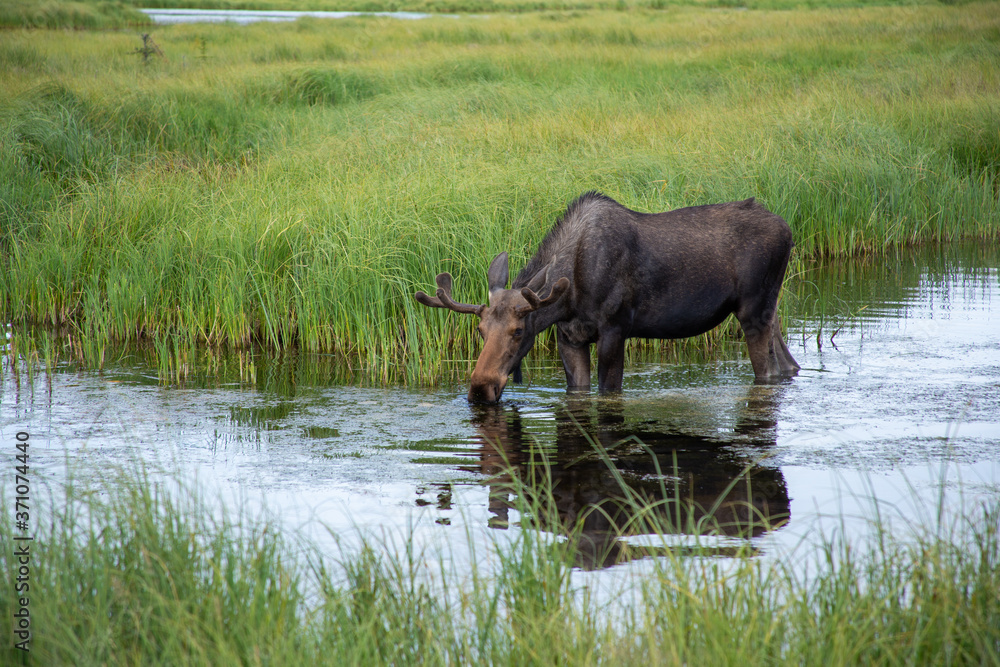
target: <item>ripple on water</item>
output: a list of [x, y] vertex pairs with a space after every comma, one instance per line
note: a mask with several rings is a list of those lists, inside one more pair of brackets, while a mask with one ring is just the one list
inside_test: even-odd
[[[326, 525], [339, 537], [357, 530], [415, 531], [421, 540], [464, 542], [468, 533], [508, 527], [517, 520], [503, 486], [493, 481], [505, 460], [527, 473], [539, 451], [549, 457], [560, 483], [560, 515], [571, 516], [614, 490], [615, 478], [589, 452], [593, 442], [609, 450], [624, 480], [645, 493], [673, 485], [705, 505], [734, 490], [733, 480], [748, 471], [755, 487], [754, 506], [789, 518], [785, 528], [770, 534], [755, 532], [754, 542], [764, 553], [816, 529], [826, 508], [841, 507], [852, 492], [900, 500], [907, 492], [935, 503], [938, 495], [923, 493], [945, 481], [949, 494], [970, 493], [995, 493], [1000, 480], [1000, 333], [995, 323], [1000, 302], [1000, 258], [995, 255], [952, 256], [933, 250], [908, 261], [817, 267], [786, 287], [790, 348], [803, 368], [797, 378], [774, 385], [757, 385], [739, 347], [730, 358], [702, 364], [647, 364], [629, 368], [621, 396], [568, 395], [556, 363], [527, 369], [529, 384], [511, 388], [500, 407], [484, 410], [468, 406], [461, 386], [426, 388], [375, 388], [302, 382], [248, 386], [228, 377], [186, 388], [164, 387], [150, 380], [157, 372], [130, 357], [99, 374], [68, 367], [17, 385], [6, 372], [0, 386], [4, 437], [16, 430], [30, 430], [40, 473], [58, 480], [70, 461], [77, 479], [99, 481], [108, 467], [138, 461], [154, 469], [194, 476], [213, 493], [278, 513], [286, 526]], [[286, 376], [285, 361], [260, 359], [258, 375]]]

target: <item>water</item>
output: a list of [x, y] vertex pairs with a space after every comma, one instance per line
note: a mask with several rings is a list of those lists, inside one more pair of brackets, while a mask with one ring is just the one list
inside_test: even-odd
[[[796, 378], [773, 385], [756, 385], [740, 345], [725, 359], [712, 363], [634, 365], [627, 370], [622, 396], [567, 395], [557, 361], [529, 368], [530, 385], [508, 388], [499, 407], [470, 407], [459, 384], [433, 388], [371, 388], [336, 383], [327, 357], [228, 360], [181, 386], [163, 386], [144, 355], [127, 353], [100, 373], [62, 364], [53, 375], [15, 381], [8, 368], [0, 385], [0, 442], [11, 443], [18, 430], [31, 433], [33, 474], [55, 484], [70, 465], [81, 482], [95, 483], [120, 466], [142, 461], [159, 480], [186, 479], [220, 504], [255, 515], [266, 511], [276, 524], [320, 542], [350, 546], [359, 534], [412, 538], [417, 545], [445, 550], [456, 563], [468, 562], [476, 545], [507, 541], [522, 527], [500, 465], [506, 459], [524, 480], [546, 456], [556, 483], [555, 514], [565, 522], [619, 494], [622, 484], [640, 496], [680, 498], [691, 519], [715, 530], [708, 548], [721, 557], [746, 544], [764, 557], [788, 554], [818, 534], [840, 531], [847, 539], [864, 539], [877, 503], [890, 529], [907, 530], [934, 522], [941, 509], [956, 512], [998, 492], [1000, 474], [1000, 252], [969, 247], [812, 268], [788, 281], [785, 302], [790, 313], [789, 348], [803, 368]], [[640, 571], [665, 545], [638, 530], [618, 537], [608, 521], [626, 522], [629, 513], [606, 503], [607, 516], [592, 514], [586, 526], [589, 541], [577, 557], [583, 572]], [[614, 472], [592, 452], [595, 442], [612, 453]], [[714, 522], [702, 519], [714, 507]]]
[[138, 10], [144, 13], [156, 24], [200, 23], [221, 23], [228, 22], [238, 24], [245, 24], [257, 22], [284, 22], [293, 21], [306, 17], [326, 19], [337, 19], [362, 16], [371, 16], [395, 18], [407, 20], [416, 20], [430, 17], [432, 14], [414, 12], [368, 12], [346, 11], [282, 11], [191, 9], [167, 9], [155, 8]]

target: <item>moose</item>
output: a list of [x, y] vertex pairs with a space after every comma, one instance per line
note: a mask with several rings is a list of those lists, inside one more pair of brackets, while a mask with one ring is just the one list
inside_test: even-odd
[[626, 338], [669, 339], [691, 337], [713, 329], [733, 312], [743, 331], [756, 381], [762, 383], [795, 374], [799, 368], [783, 340], [776, 312], [779, 294], [794, 241], [787, 222], [751, 198], [743, 201], [689, 207], [655, 214], [636, 212], [599, 193], [586, 192], [570, 204], [508, 289], [509, 272], [507, 252], [498, 253], [487, 270], [489, 305], [462, 304], [452, 299], [452, 276], [447, 272], [436, 275], [436, 297], [418, 290], [414, 298], [423, 305], [479, 316], [478, 331], [485, 342], [470, 379], [469, 402], [498, 402], [512, 372], [516, 383], [521, 381], [521, 363], [534, 344], [535, 337], [554, 323], [557, 327], [557, 344], [570, 390], [589, 390], [591, 379], [589, 344], [597, 344], [598, 390], [603, 393], [622, 390]]

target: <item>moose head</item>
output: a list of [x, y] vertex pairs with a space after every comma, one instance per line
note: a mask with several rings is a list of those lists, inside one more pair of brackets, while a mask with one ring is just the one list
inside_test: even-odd
[[565, 276], [554, 283], [546, 296], [541, 297], [529, 288], [507, 289], [509, 276], [507, 252], [501, 252], [492, 261], [487, 272], [489, 295], [489, 305], [475, 305], [459, 303], [452, 299], [452, 277], [448, 272], [437, 274], [436, 281], [438, 287], [435, 298], [419, 290], [415, 295], [417, 301], [428, 307], [444, 308], [460, 313], [477, 315], [480, 319], [477, 329], [484, 343], [471, 377], [468, 398], [469, 402], [495, 402], [499, 400], [510, 373], [516, 369], [533, 344], [535, 337], [540, 331], [532, 314], [556, 303], [570, 286], [569, 280]]

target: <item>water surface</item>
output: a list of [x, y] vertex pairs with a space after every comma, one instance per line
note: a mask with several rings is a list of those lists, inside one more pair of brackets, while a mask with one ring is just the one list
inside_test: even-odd
[[[617, 531], [631, 516], [613, 502], [624, 486], [640, 496], [677, 501], [689, 520], [714, 533], [710, 552], [723, 557], [742, 544], [763, 556], [786, 554], [820, 532], [839, 531], [849, 540], [866, 536], [875, 499], [884, 504], [890, 524], [902, 530], [934, 521], [941, 506], [957, 511], [998, 490], [1000, 478], [1000, 258], [995, 251], [966, 247], [809, 268], [789, 281], [784, 301], [790, 316], [789, 347], [803, 368], [796, 378], [771, 385], [757, 385], [740, 343], [723, 361], [684, 364], [647, 363], [628, 367], [621, 396], [567, 394], [557, 360], [542, 361], [527, 369], [528, 385], [508, 388], [499, 407], [469, 407], [463, 386], [375, 388], [340, 384], [324, 373], [331, 360], [318, 356], [254, 357], [252, 368], [235, 358], [180, 386], [161, 384], [156, 368], [129, 351], [98, 373], [62, 363], [53, 375], [15, 376], [6, 368], [0, 388], [3, 442], [19, 431], [31, 432], [33, 473], [55, 484], [71, 466], [78, 480], [96, 483], [116, 467], [140, 462], [167, 480], [182, 475], [225, 505], [254, 513], [265, 510], [287, 530], [348, 544], [360, 534], [411, 535], [417, 543], [448, 549], [457, 564], [471, 556], [471, 545], [507, 539], [522, 528], [504, 465], [525, 480], [546, 460], [555, 486], [549, 532], [604, 503], [606, 512], [590, 514], [577, 564], [595, 573], [635, 569], [663, 550], [665, 543], [635, 530]], [[595, 447], [609, 451], [614, 470], [595, 454]], [[676, 525], [678, 545], [689, 525]]]
[[155, 24], [202, 23], [225, 23], [246, 24], [258, 22], [288, 22], [303, 18], [338, 19], [363, 16], [387, 17], [408, 20], [415, 20], [431, 17], [433, 14], [414, 12], [369, 12], [347, 11], [288, 11], [266, 10], [228, 10], [206, 9], [171, 9], [154, 8], [138, 10], [146, 14]]

